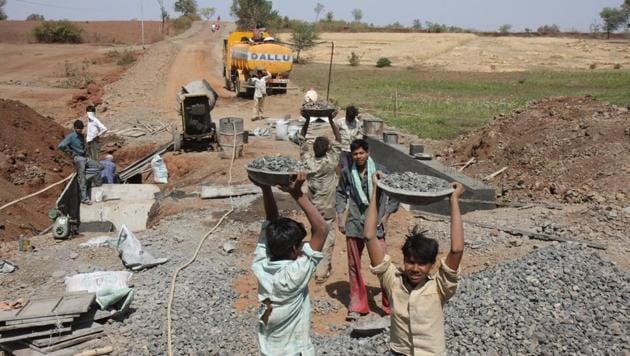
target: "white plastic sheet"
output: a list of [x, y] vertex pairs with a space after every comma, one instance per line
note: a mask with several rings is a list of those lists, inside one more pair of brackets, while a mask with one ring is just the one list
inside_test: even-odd
[[161, 264], [167, 262], [170, 258], [156, 258], [143, 248], [141, 243], [131, 231], [130, 232], [124, 224], [120, 231], [118, 239], [117, 247], [119, 255], [122, 260], [125, 267], [129, 268], [135, 271]]
[[165, 163], [159, 154], [157, 154], [151, 159], [151, 164], [154, 182], [160, 184], [168, 184], [168, 171]]

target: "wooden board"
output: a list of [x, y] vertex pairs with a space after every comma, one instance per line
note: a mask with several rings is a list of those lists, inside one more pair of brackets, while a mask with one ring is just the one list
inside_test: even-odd
[[71, 331], [71, 326], [65, 326], [60, 328], [55, 328], [57, 327], [42, 329], [34, 330], [30, 332], [22, 333], [7, 333], [5, 336], [4, 332], [0, 337], [0, 343], [4, 343], [12, 341], [34, 338], [37, 337], [53, 335]]
[[98, 334], [104, 331], [104, 327], [97, 323], [93, 323], [92, 327], [74, 330], [73, 330], [71, 334], [49, 338], [49, 337], [35, 339], [30, 342], [38, 347], [43, 348], [49, 347], [49, 345], [54, 345], [59, 343], [63, 343], [74, 339], [94, 334]]
[[71, 293], [61, 296], [57, 296], [34, 298], [30, 299], [23, 308], [0, 314], [0, 322], [38, 318], [45, 317], [55, 317], [70, 314], [79, 314], [87, 312], [90, 306], [95, 301], [95, 293], [90, 293], [82, 292], [80, 293]]
[[0, 335], [4, 332], [15, 330], [32, 328], [42, 326], [52, 325], [56, 325], [58, 322], [64, 324], [71, 323], [75, 318], [67, 318], [49, 318], [45, 320], [41, 320], [29, 323], [24, 323], [16, 324], [12, 325], [0, 326]]

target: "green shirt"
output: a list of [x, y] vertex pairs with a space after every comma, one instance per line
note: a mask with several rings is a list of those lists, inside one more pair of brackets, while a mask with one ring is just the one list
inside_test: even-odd
[[85, 156], [85, 137], [81, 134], [74, 131], [69, 134], [59, 143], [58, 148], [63, 151], [70, 153], [74, 156]]

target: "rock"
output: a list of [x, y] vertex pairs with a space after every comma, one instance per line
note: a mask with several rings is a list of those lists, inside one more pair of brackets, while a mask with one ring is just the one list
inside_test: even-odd
[[222, 247], [224, 252], [228, 254], [231, 253], [236, 250], [236, 246], [230, 241], [226, 242], [225, 242]]
[[517, 247], [521, 246], [523, 243], [522, 239], [514, 238], [516, 239], [511, 239], [509, 242], [511, 246]]
[[53, 272], [52, 277], [55, 278], [60, 278], [66, 276], [66, 272], [61, 270]]
[[79, 257], [79, 254], [75, 252], [74, 252], [70, 254], [69, 257], [69, 258], [74, 260], [75, 259]]

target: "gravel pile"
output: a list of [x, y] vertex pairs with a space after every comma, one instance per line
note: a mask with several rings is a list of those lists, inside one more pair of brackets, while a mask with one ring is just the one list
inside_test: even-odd
[[326, 110], [335, 109], [335, 105], [328, 101], [323, 100], [319, 100], [315, 102], [307, 102], [303, 104], [302, 108], [306, 110]]
[[288, 157], [280, 156], [274, 156], [270, 157], [261, 157], [254, 160], [249, 163], [247, 167], [261, 170], [275, 172], [295, 172], [303, 170], [306, 170], [306, 166], [301, 162]]
[[383, 185], [396, 189], [418, 192], [438, 192], [451, 188], [448, 182], [439, 178], [420, 174], [412, 172], [405, 172], [403, 173], [392, 173], [383, 178], [381, 181]]
[[[630, 327], [630, 274], [620, 270], [613, 264], [602, 259], [593, 250], [576, 245], [558, 244], [534, 252], [518, 260], [492, 267], [462, 280], [456, 295], [445, 308], [447, 345], [450, 354], [508, 355], [517, 353], [540, 354], [604, 354], [618, 355], [630, 352], [630, 337], [627, 332]], [[383, 355], [387, 349], [389, 330], [369, 338], [352, 338], [350, 330], [346, 329], [337, 337], [314, 336], [314, 342], [319, 354], [330, 355]]]

